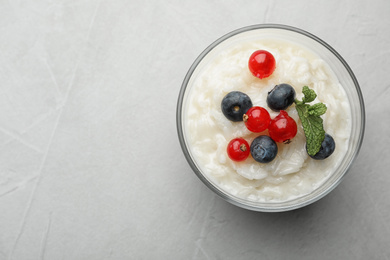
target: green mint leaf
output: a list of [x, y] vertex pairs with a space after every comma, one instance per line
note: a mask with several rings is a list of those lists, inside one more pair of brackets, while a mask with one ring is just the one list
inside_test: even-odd
[[306, 137], [307, 143], [307, 150], [309, 155], [315, 155], [320, 149], [323, 141], [325, 137], [325, 132], [323, 128], [323, 121], [321, 117], [317, 116], [310, 116], [305, 120], [305, 124], [304, 129]]
[[302, 101], [300, 101], [296, 99], [295, 98], [294, 103], [297, 105], [302, 105], [305, 103]]
[[310, 115], [308, 113], [310, 105], [301, 103], [302, 104], [296, 104], [296, 109], [301, 120], [302, 122], [302, 118], [305, 119]]
[[309, 107], [309, 109], [308, 114], [314, 116], [320, 116], [326, 113], [327, 109], [326, 105], [322, 103], [318, 103]]
[[303, 97], [302, 102], [307, 103], [314, 101], [317, 95], [316, 94], [314, 90], [311, 89], [310, 90], [308, 86], [304, 86], [302, 92], [304, 95], [304, 99]]
[[318, 103], [313, 105], [305, 104], [306, 102], [310, 102], [314, 100], [317, 96], [315, 92], [306, 86], [304, 86], [302, 91], [304, 95], [303, 101], [295, 100], [295, 106], [302, 124], [304, 132], [306, 137], [306, 141], [307, 151], [309, 155], [315, 155], [320, 149], [323, 141], [325, 137], [325, 132], [323, 128], [323, 121], [320, 116], [324, 114], [327, 109], [326, 105], [322, 103]]

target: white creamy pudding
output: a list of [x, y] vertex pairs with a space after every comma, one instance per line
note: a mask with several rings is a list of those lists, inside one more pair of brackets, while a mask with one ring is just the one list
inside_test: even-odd
[[[325, 61], [305, 47], [279, 38], [263, 37], [259, 39], [239, 39], [226, 44], [222, 44], [208, 54], [197, 67], [188, 84], [189, 88], [183, 103], [183, 130], [190, 154], [196, 165], [207, 179], [222, 190], [236, 197], [256, 202], [282, 202], [297, 198], [311, 192], [320, 186], [338, 167], [346, 154], [351, 133], [351, 110], [348, 97], [338, 80]], [[297, 99], [302, 100], [302, 87], [306, 85], [317, 93], [317, 97], [313, 103], [321, 102], [327, 105], [327, 111], [323, 116], [324, 130], [334, 138], [336, 148], [333, 154], [325, 160], [315, 160], [309, 157], [305, 149], [306, 139], [294, 103], [286, 111], [298, 124], [298, 133], [289, 144], [277, 143], [278, 153], [275, 159], [269, 163], [258, 163], [250, 155], [244, 162], [234, 162], [228, 157], [226, 149], [230, 140], [242, 136], [250, 144], [258, 135], [268, 135], [268, 130], [261, 133], [251, 133], [242, 122], [233, 122], [228, 120], [221, 111], [221, 102], [224, 96], [232, 91], [239, 91], [249, 95], [254, 106], [261, 106], [268, 110], [272, 119], [279, 114], [268, 108], [266, 100], [268, 92], [280, 83], [287, 83], [294, 87]], [[253, 52], [260, 49], [266, 50], [274, 55], [276, 62], [276, 68], [272, 75], [264, 79], [255, 78], [248, 69], [248, 59]]]

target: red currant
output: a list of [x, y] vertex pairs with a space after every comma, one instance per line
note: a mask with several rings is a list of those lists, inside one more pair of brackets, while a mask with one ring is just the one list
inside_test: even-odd
[[292, 138], [294, 138], [297, 133], [297, 125], [294, 119], [290, 117], [286, 111], [282, 110], [281, 110], [279, 115], [272, 119], [269, 126], [269, 134], [272, 139], [277, 142], [280, 142], [289, 143]]
[[249, 108], [249, 110], [243, 116], [243, 120], [247, 128], [252, 132], [261, 132], [267, 129], [269, 125], [271, 119], [268, 111], [262, 107], [256, 106]]
[[270, 76], [274, 71], [276, 66], [276, 62], [274, 57], [270, 52], [263, 50], [257, 50], [250, 56], [248, 64], [249, 69], [254, 76], [259, 78], [262, 79]]
[[231, 140], [228, 145], [227, 148], [227, 153], [230, 159], [237, 162], [245, 160], [249, 155], [250, 151], [250, 147], [248, 143], [245, 139], [241, 138], [236, 138], [232, 140]]

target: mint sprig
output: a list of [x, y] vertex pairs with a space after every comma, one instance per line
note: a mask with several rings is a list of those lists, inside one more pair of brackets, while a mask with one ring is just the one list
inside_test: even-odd
[[317, 96], [314, 90], [311, 89], [307, 86], [303, 86], [302, 92], [304, 95], [302, 101], [295, 99], [295, 106], [302, 124], [306, 139], [307, 150], [308, 154], [313, 156], [317, 154], [325, 137], [325, 132], [323, 128], [323, 121], [320, 116], [324, 114], [327, 109], [326, 105], [322, 103], [318, 103], [313, 105], [305, 104], [314, 101]]

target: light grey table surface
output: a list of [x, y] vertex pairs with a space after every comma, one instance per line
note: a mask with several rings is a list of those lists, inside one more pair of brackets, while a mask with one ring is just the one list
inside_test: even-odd
[[[390, 1], [372, 1], [144, 1], [124, 0], [12, 1], [0, 0], [0, 259], [221, 259], [390, 259], [390, 133]], [[330, 194], [316, 203], [298, 210], [284, 213], [259, 213], [241, 209], [226, 202], [209, 190], [192, 172], [181, 151], [176, 132], [175, 111], [180, 86], [189, 67], [202, 50], [219, 37], [237, 28], [258, 23], [280, 23], [298, 27], [317, 35], [335, 48], [349, 64], [359, 81], [366, 105], [366, 134], [360, 153], [342, 183]]]

